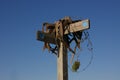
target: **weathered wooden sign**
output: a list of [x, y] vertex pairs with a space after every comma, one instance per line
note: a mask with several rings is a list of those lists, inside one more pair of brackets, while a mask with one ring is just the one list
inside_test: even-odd
[[55, 34], [46, 33], [41, 31], [37, 31], [37, 40], [49, 43], [51, 43], [55, 44]]
[[[82, 31], [83, 31], [90, 28], [90, 21], [89, 19], [83, 20], [77, 20], [73, 21], [70, 17], [64, 17], [64, 18], [59, 20], [52, 24], [50, 23], [46, 23], [48, 22], [43, 23], [42, 31], [37, 31], [37, 35], [36, 36], [37, 40], [45, 42], [44, 43], [43, 49], [47, 48], [48, 50], [57, 55], [58, 65], [58, 80], [68, 80], [68, 59], [67, 61], [68, 57], [67, 50], [71, 51], [73, 55], [72, 54], [72, 58], [73, 58], [76, 52], [76, 49], [81, 47], [80, 46], [81, 41], [80, 43], [82, 36]], [[76, 72], [80, 65], [80, 62], [76, 62], [72, 67], [72, 68]], [[71, 48], [70, 44], [74, 41], [75, 41], [75, 48], [73, 45], [72, 47], [72, 48]], [[51, 46], [52, 43], [55, 46]], [[44, 27], [46, 28], [44, 31]], [[71, 49], [73, 48], [74, 47], [74, 49]], [[70, 33], [72, 34], [69, 34]]]
[[73, 33], [72, 32], [82, 31], [81, 30], [89, 29], [90, 27], [90, 20], [87, 19], [85, 20], [80, 21], [70, 24], [66, 30], [65, 30], [64, 34], [68, 34], [69, 32]]
[[[70, 33], [68, 32], [74, 33], [72, 32], [82, 31], [86, 29], [89, 29], [90, 27], [90, 20], [86, 19], [87, 20], [84, 20], [76, 22], [70, 24], [66, 30], [65, 29], [64, 35]], [[56, 44], [55, 37], [55, 33], [49, 33], [41, 31], [37, 31], [37, 40], [49, 43]]]

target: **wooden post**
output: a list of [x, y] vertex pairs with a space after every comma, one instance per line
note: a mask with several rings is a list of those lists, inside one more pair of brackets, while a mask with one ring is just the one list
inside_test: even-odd
[[60, 44], [58, 56], [58, 60], [57, 64], [58, 68], [58, 80], [68, 80], [68, 62], [67, 49], [63, 44], [63, 42], [60, 42]]
[[58, 45], [58, 44], [56, 44], [56, 39], [59, 39], [60, 43], [59, 43], [58, 54], [57, 62], [58, 70], [58, 74], [57, 72], [58, 76], [57, 75], [58, 79], [59, 80], [68, 80], [68, 60], [67, 51], [67, 47], [64, 45], [63, 40], [64, 42], [63, 37], [63, 35], [75, 32], [80, 31], [87, 29], [89, 29], [90, 25], [90, 21], [87, 19], [88, 20], [84, 20], [80, 21], [82, 20], [73, 23], [69, 25], [67, 29], [64, 31], [63, 32], [64, 28], [63, 30], [63, 25], [61, 21], [56, 22], [55, 27], [55, 31], [56, 29], [55, 33], [52, 34], [43, 32], [42, 31], [38, 31], [37, 34], [37, 40], [45, 42]]

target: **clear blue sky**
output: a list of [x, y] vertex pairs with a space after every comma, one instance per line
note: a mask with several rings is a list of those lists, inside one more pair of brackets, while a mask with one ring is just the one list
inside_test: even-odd
[[[69, 69], [69, 80], [120, 80], [120, 35], [120, 1], [118, 0], [0, 0], [0, 80], [56, 80], [57, 78], [57, 60], [55, 56], [47, 52], [47, 49], [44, 53], [42, 50], [43, 43], [36, 40], [36, 31], [41, 29], [41, 26], [43, 22], [53, 22], [65, 16], [70, 16], [76, 18], [80, 18], [84, 19], [89, 18], [91, 21], [91, 28], [89, 31], [91, 39], [93, 44], [94, 52], [94, 58], [92, 63], [89, 68], [85, 71], [80, 73], [72, 73]], [[84, 60], [88, 60], [85, 57]]]

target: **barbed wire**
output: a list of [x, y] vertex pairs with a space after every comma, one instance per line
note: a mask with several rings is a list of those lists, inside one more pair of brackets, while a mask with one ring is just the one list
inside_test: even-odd
[[[77, 71], [77, 73], [85, 71], [91, 64], [92, 63], [94, 54], [93, 53], [93, 46], [91, 41], [90, 38], [89, 34], [87, 30], [83, 31], [84, 35], [83, 33], [81, 40], [81, 43], [84, 43], [86, 40], [88, 42], [86, 47], [88, 48], [88, 49], [91, 53], [90, 61], [88, 63], [83, 69]], [[81, 54], [82, 48], [80, 45], [80, 49], [77, 50], [79, 50], [78, 53], [74, 54], [78, 57], [76, 57], [76, 61], [79, 61], [79, 58], [82, 53]], [[69, 64], [68, 66], [72, 72], [72, 69]], [[72, 64], [70, 65], [72, 66]]]

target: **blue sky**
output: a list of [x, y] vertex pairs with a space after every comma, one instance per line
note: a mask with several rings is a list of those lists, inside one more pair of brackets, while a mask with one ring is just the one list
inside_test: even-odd
[[[43, 52], [42, 49], [43, 43], [36, 40], [36, 31], [41, 29], [41, 26], [43, 22], [53, 22], [65, 16], [70, 16], [76, 19], [76, 18], [85, 19], [87, 18], [91, 20], [91, 28], [89, 31], [94, 50], [94, 58], [92, 63], [86, 71], [78, 73], [74, 73], [69, 70], [69, 80], [89, 80], [87, 79], [96, 80], [120, 80], [120, 75], [119, 77], [120, 71], [120, 42], [119, 44], [120, 38], [120, 9], [119, 11], [120, 5], [120, 1], [118, 0], [98, 0], [100, 1], [94, 0], [0, 0], [0, 80], [56, 80], [57, 78], [57, 61], [56, 56], [53, 55], [47, 52], [47, 50]], [[89, 59], [85, 58], [84, 57], [83, 62], [88, 60]]]

